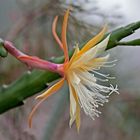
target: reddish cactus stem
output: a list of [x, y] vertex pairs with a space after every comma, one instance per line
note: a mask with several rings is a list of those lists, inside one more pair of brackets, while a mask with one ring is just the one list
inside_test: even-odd
[[63, 75], [63, 69], [61, 69], [63, 66], [63, 64], [57, 64], [44, 60], [41, 59], [35, 56], [29, 56], [23, 53], [15, 47], [12, 43], [8, 41], [4, 41], [4, 46], [5, 48], [9, 53], [20, 61], [24, 63], [29, 66], [29, 67], [34, 68], [40, 69], [47, 70], [58, 73], [61, 75]]
[[7, 51], [12, 55], [18, 59], [19, 56], [24, 56], [25, 54], [20, 51], [15, 47], [14, 46], [12, 43], [13, 42], [8, 41], [4, 41], [4, 46]]

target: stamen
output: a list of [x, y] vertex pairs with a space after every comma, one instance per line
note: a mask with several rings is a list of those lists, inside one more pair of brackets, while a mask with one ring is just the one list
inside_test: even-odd
[[108, 63], [108, 65], [102, 62], [100, 65], [99, 63], [97, 64], [96, 65], [97, 68], [92, 68], [95, 70], [96, 69], [100, 69], [100, 67], [113, 67], [117, 64], [111, 64], [109, 65]]
[[96, 89], [96, 92], [91, 91], [88, 89], [81, 83], [76, 88], [76, 92], [77, 91], [79, 97], [81, 106], [84, 110], [84, 112], [88, 115], [93, 119], [95, 118], [93, 117], [99, 117], [99, 115], [101, 112], [96, 109], [99, 107], [99, 105], [102, 106], [104, 105], [102, 104], [108, 101], [107, 98], [109, 96], [104, 96], [99, 93], [99, 90]]
[[[103, 74], [93, 70], [94, 71], [90, 71], [97, 74], [108, 79], [115, 79], [115, 77], [110, 77], [109, 75], [111, 74]], [[97, 78], [95, 79], [99, 79], [101, 78]], [[104, 80], [103, 78], [102, 80]]]
[[115, 89], [111, 83], [110, 85], [111, 93], [110, 91], [109, 96], [114, 92], [118, 94], [119, 94], [118, 89], [118, 85], [115, 86]]
[[104, 64], [106, 65], [102, 65], [102, 67], [113, 67], [117, 64], [108, 65]]
[[118, 61], [117, 59], [111, 61], [107, 61], [104, 63], [114, 63]]
[[103, 82], [108, 82], [109, 80], [108, 79], [104, 79], [98, 78], [96, 77], [97, 80]]

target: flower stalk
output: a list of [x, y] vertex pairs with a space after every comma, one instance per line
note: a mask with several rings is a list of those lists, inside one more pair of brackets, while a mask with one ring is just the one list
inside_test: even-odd
[[56, 64], [52, 62], [44, 60], [41, 59], [35, 56], [29, 56], [25, 54], [16, 48], [12, 43], [13, 42], [8, 41], [4, 41], [3, 47], [4, 45], [4, 47], [10, 54], [23, 63], [24, 63], [30, 68], [35, 68], [40, 69], [47, 70], [57, 73], [61, 74], [63, 73], [59, 70], [60, 68], [61, 66], [62, 68], [62, 64]]

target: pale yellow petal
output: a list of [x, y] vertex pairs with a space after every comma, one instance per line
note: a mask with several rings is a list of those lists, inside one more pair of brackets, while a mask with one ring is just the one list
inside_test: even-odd
[[80, 120], [81, 122], [80, 117], [80, 108], [79, 104], [77, 104], [76, 109], [76, 127], [78, 132], [79, 132], [80, 126]]
[[[107, 47], [110, 37], [110, 35], [107, 36], [107, 37], [94, 47], [98, 50], [97, 51], [95, 54], [94, 51], [94, 50], [92, 47], [89, 51], [88, 50], [86, 54], [91, 56], [91, 58], [94, 58], [100, 55], [104, 52]], [[94, 53], [94, 55], [92, 54]]]
[[107, 46], [110, 36], [107, 36], [103, 41], [98, 44], [93, 48], [92, 48], [83, 54], [80, 58], [73, 62], [73, 66], [74, 65], [77, 67], [81, 66], [80, 65], [88, 63], [91, 59], [92, 60], [102, 54], [105, 50]]
[[75, 113], [76, 111], [76, 103], [75, 99], [73, 95], [73, 92], [71, 86], [69, 86], [70, 96], [70, 104], [72, 113], [72, 117]]
[[78, 97], [74, 89], [69, 80], [68, 81], [70, 93], [70, 123], [69, 121], [70, 128], [71, 126], [75, 120], [76, 118], [77, 107], [78, 101]]
[[72, 67], [70, 66], [73, 65], [73, 63], [75, 60], [79, 51], [78, 44], [77, 44], [74, 52], [73, 55], [70, 60], [67, 68], [68, 68]]
[[79, 55], [81, 55], [90, 49], [100, 41], [101, 41], [101, 40], [103, 37], [107, 29], [107, 26], [104, 26], [104, 27], [100, 33], [98, 34], [84, 45], [84, 47], [80, 50]]
[[70, 129], [71, 127], [74, 122], [76, 118], [76, 112], [73, 116], [72, 112], [72, 108], [70, 103], [70, 118], [69, 125]]
[[65, 78], [62, 78], [61, 80], [48, 89], [47, 91], [40, 95], [35, 98], [37, 99], [41, 99], [45, 97], [45, 98], [48, 97], [52, 94], [58, 90], [63, 86]]
[[44, 102], [48, 97], [61, 88], [64, 83], [64, 79], [65, 80], [63, 77], [62, 79], [50, 88], [45, 92], [42, 94], [36, 97], [37, 99], [40, 98], [41, 99], [33, 108], [30, 114], [29, 113], [28, 122], [30, 128], [32, 125], [32, 119], [34, 114], [42, 102]]
[[73, 86], [74, 83], [77, 84], [79, 83], [75, 81], [78, 81], [76, 80], [77, 78], [80, 79], [77, 77], [76, 76], [73, 72], [73, 74], [71, 74], [69, 79], [68, 80], [70, 92], [70, 118], [71, 116], [69, 124], [70, 126], [71, 128], [71, 126], [76, 119], [76, 125], [78, 133], [79, 132], [80, 126], [80, 111], [79, 100], [76, 92]]

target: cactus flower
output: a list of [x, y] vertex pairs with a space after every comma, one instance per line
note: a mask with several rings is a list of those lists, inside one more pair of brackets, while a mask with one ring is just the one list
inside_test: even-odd
[[[109, 77], [109, 75], [102, 74], [98, 72], [97, 71], [102, 67], [108, 67], [112, 66], [112, 62], [108, 62], [109, 54], [105, 56], [100, 56], [105, 50], [107, 46], [109, 40], [109, 36], [108, 36], [103, 40], [101, 41], [105, 33], [106, 29], [106, 27], [104, 27], [100, 33], [85, 44], [81, 50], [79, 49], [78, 44], [75, 46], [75, 50], [71, 59], [69, 58], [67, 44], [66, 34], [68, 18], [69, 14], [69, 10], [67, 10], [64, 17], [62, 29], [62, 33], [61, 40], [59, 38], [56, 33], [56, 25], [58, 17], [54, 19], [52, 31], [55, 38], [61, 49], [63, 50], [65, 58], [64, 63], [60, 66], [58, 66], [58, 70], [60, 74], [61, 72], [62, 77], [59, 82], [58, 82], [48, 89], [47, 91], [36, 97], [36, 99], [41, 99], [39, 103], [34, 107], [29, 117], [29, 123], [31, 127], [31, 123], [32, 117], [39, 105], [51, 95], [60, 89], [63, 85], [65, 80], [67, 81], [69, 87], [70, 95], [70, 120], [69, 125], [71, 126], [75, 120], [77, 128], [78, 132], [79, 131], [80, 125], [80, 109], [82, 108], [86, 114], [92, 118], [93, 120], [96, 116], [98, 117], [101, 112], [96, 109], [101, 105], [101, 106], [106, 102], [108, 102], [108, 98], [110, 94], [114, 92], [118, 92], [117, 86], [115, 87], [114, 88], [111, 84], [109, 87], [98, 84], [97, 81], [107, 81], [112, 77]], [[102, 79], [97, 77], [94, 75], [98, 75], [104, 79]]]
[[103, 106], [104, 103], [108, 102], [108, 96], [114, 92], [118, 93], [118, 89], [117, 86], [113, 87], [113, 85], [107, 86], [99, 84], [100, 83], [108, 81], [112, 78], [109, 75], [100, 73], [98, 70], [102, 67], [110, 67], [114, 65], [113, 62], [115, 61], [108, 61], [109, 55], [102, 55], [106, 48], [109, 40], [109, 34], [104, 40], [103, 38], [106, 31], [106, 27], [104, 27], [100, 33], [99, 33], [85, 44], [82, 49], [79, 49], [78, 44], [75, 46], [75, 50], [70, 60], [68, 52], [66, 33], [67, 31], [67, 25], [69, 14], [69, 10], [67, 10], [64, 16], [64, 20], [63, 21], [61, 39], [58, 36], [56, 32], [56, 27], [58, 16], [55, 17], [52, 28], [52, 31], [55, 39], [64, 53], [64, 64], [57, 64], [41, 59], [37, 57], [31, 56], [24, 54], [15, 48], [8, 46], [12, 46], [9, 41], [5, 42], [5, 48], [13, 55], [19, 60], [25, 63], [30, 67], [48, 70], [59, 73], [62, 77], [60, 80], [40, 95], [35, 98], [41, 100], [34, 107], [32, 111], [29, 116], [29, 126], [31, 127], [32, 122], [32, 118], [35, 112], [41, 103], [54, 93], [56, 93], [63, 85], [66, 80], [69, 86], [70, 106], [70, 120], [69, 125], [71, 126], [75, 121], [78, 132], [80, 127], [80, 110], [83, 109], [86, 115], [90, 116], [94, 120], [96, 116], [97, 118], [101, 112], [98, 109], [99, 106]]

